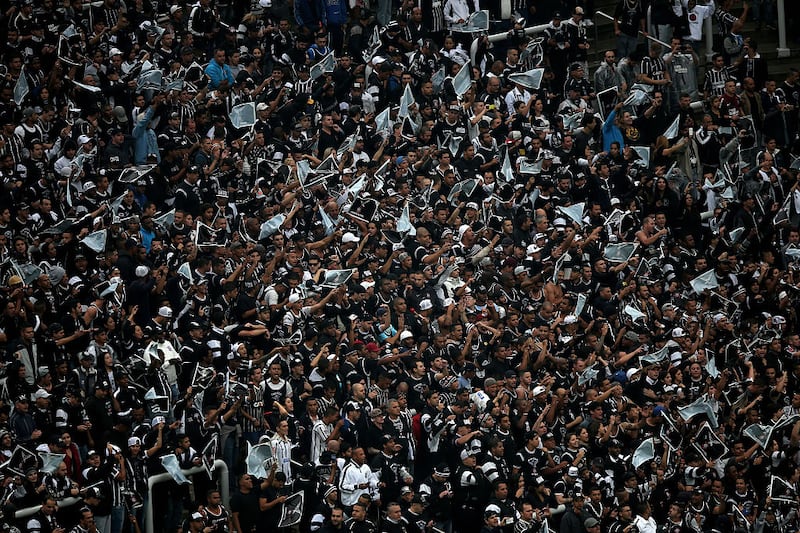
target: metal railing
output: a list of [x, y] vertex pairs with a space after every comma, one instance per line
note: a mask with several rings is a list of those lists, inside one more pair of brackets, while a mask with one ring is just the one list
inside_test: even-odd
[[[214, 461], [215, 468], [214, 472], [219, 472], [220, 492], [223, 505], [228, 506], [230, 501], [229, 480], [229, 473], [228, 466], [221, 458]], [[148, 497], [145, 512], [145, 529], [144, 533], [153, 533], [154, 529], [153, 518], [153, 499]], [[172, 476], [168, 473], [162, 473], [148, 477], [148, 490], [152, 495], [153, 487], [158, 484], [169, 481], [173, 481]], [[35, 514], [41, 509], [41, 505], [17, 510], [14, 517], [18, 519], [26, 518]], [[58, 508], [70, 507], [76, 504], [83, 502], [83, 498], [68, 497], [58, 502]], [[191, 469], [182, 470], [183, 474], [188, 477], [195, 474], [207, 472], [203, 466], [199, 466]]]
[[[15, 518], [20, 519], [29, 517], [37, 513], [41, 509], [41, 505], [37, 505], [37, 506], [20, 509], [15, 512]], [[63, 508], [70, 507], [74, 505], [83, 501], [82, 498], [71, 497], [67, 497], [57, 502], [59, 508]]]
[[[230, 501], [229, 482], [229, 474], [228, 465], [221, 459], [214, 460], [214, 472], [219, 474], [219, 478], [220, 492], [223, 505], [228, 506]], [[154, 533], [153, 514], [153, 499], [151, 496], [147, 501], [145, 512], [145, 529], [144, 533]], [[172, 477], [169, 473], [162, 473], [148, 477], [148, 492], [152, 495], [154, 486], [166, 482], [174, 481]], [[202, 465], [191, 469], [182, 470], [183, 474], [188, 478], [188, 476], [201, 473], [205, 474], [206, 470]]]

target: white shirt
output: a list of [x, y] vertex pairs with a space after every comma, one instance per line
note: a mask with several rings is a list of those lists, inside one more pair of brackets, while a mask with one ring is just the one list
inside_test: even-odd
[[444, 9], [444, 14], [445, 20], [450, 28], [459, 26], [458, 20], [466, 21], [469, 17], [474, 8], [476, 12], [480, 10], [477, 0], [471, 1], [472, 7], [467, 0], [447, 0]]
[[657, 524], [655, 520], [651, 517], [646, 519], [641, 516], [637, 516], [634, 520], [634, 524], [638, 529], [640, 533], [657, 533]]
[[516, 101], [521, 101], [527, 103], [531, 96], [531, 95], [528, 91], [524, 89], [520, 90], [516, 85], [512, 90], [507, 93], [505, 97], [506, 104], [510, 112], [512, 112], [514, 108], [513, 105]]
[[[688, 12], [689, 40], [694, 41], [703, 41], [703, 32], [704, 20], [712, 16], [716, 8], [713, 0], [708, 5], [696, 5], [695, 8]], [[688, 0], [683, 0], [683, 6], [688, 9]]]

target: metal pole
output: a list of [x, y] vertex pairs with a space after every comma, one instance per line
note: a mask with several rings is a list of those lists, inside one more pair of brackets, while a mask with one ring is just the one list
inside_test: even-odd
[[706, 50], [706, 62], [710, 62], [713, 55], [713, 29], [711, 16], [704, 21], [704, 30]]
[[[214, 472], [219, 474], [220, 493], [223, 505], [229, 506], [230, 498], [228, 465], [221, 459], [214, 460]], [[147, 499], [147, 503], [145, 513], [145, 529], [144, 533], [154, 533], [153, 500], [152, 496]], [[173, 481], [172, 476], [168, 473], [162, 473], [148, 477], [148, 492], [152, 495], [153, 487], [158, 484], [168, 481]], [[205, 466], [199, 466], [186, 470], [181, 470], [186, 477], [200, 473], [206, 473]]]
[[[532, 35], [540, 33], [543, 33], [548, 26], [548, 24], [544, 24], [525, 28], [524, 31], [526, 35]], [[504, 33], [493, 34], [488, 36], [489, 42], [499, 42], [508, 39], [509, 32], [502, 32]], [[473, 40], [470, 46], [470, 58], [473, 65], [475, 65], [475, 58], [478, 46], [478, 42], [481, 37], [478, 37]]]
[[777, 4], [776, 6], [778, 17], [778, 33], [779, 41], [777, 51], [778, 57], [790, 57], [791, 52], [787, 45], [786, 24], [785, 4], [785, 0], [777, 0]]
[[[649, 34], [647, 35], [640, 31], [638, 31], [639, 34], [644, 35], [646, 39], [650, 41], [655, 42], [667, 48], [671, 48], [669, 44], [664, 42]], [[600, 15], [605, 18], [609, 20], [614, 21], [614, 17], [607, 14], [601, 11], [596, 11], [596, 14]]]

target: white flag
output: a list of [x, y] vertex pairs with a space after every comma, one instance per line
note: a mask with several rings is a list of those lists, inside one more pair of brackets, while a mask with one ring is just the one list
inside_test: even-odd
[[318, 210], [326, 235], [331, 235], [335, 230], [335, 224], [329, 216], [324, 210], [322, 206], [319, 206]]
[[589, 382], [594, 379], [599, 375], [599, 371], [595, 367], [595, 363], [580, 373], [578, 377], [578, 385], [581, 386]]
[[137, 80], [137, 91], [148, 90], [161, 90], [163, 83], [162, 85], [163, 72], [160, 70], [154, 69], [152, 70], [142, 71]]
[[454, 90], [457, 96], [460, 98], [468, 91], [471, 85], [471, 66], [468, 60], [461, 68], [457, 74], [453, 77], [452, 81]]
[[575, 204], [565, 207], [558, 206], [557, 209], [558, 211], [572, 220], [577, 223], [580, 227], [584, 227], [583, 216], [585, 206], [585, 202], [580, 202], [582, 203]]
[[626, 305], [623, 310], [623, 313], [631, 317], [634, 322], [639, 319], [645, 318], [648, 316], [636, 308], [630, 305]]
[[718, 428], [718, 420], [711, 404], [708, 399], [708, 395], [704, 394], [692, 403], [683, 407], [678, 407], [678, 412], [685, 422], [699, 414], [706, 415], [712, 428]]
[[229, 116], [232, 126], [237, 129], [253, 126], [256, 122], [256, 102], [247, 102], [249, 103], [240, 104], [232, 108]]
[[191, 281], [193, 280], [193, 277], [191, 268], [190, 263], [186, 262], [179, 267], [177, 271], [179, 275], [183, 276], [186, 280]]
[[690, 281], [691, 286], [697, 295], [701, 295], [704, 290], [717, 288], [719, 285], [716, 275], [713, 269], [711, 269]]
[[515, 180], [514, 176], [513, 167], [510, 154], [508, 150], [506, 151], [501, 169], [499, 173], [507, 183], [513, 184]]
[[23, 70], [20, 73], [17, 81], [14, 87], [13, 92], [13, 98], [17, 106], [21, 106], [23, 101], [30, 91], [28, 82], [23, 68]]
[[261, 225], [258, 240], [262, 240], [269, 237], [277, 231], [286, 220], [286, 215], [281, 213], [272, 217]]
[[388, 107], [385, 109], [375, 117], [376, 131], [378, 133], [387, 132], [391, 132], [393, 123], [391, 121], [390, 111], [392, 110]]
[[175, 213], [175, 209], [173, 209], [153, 219], [154, 223], [155, 223], [166, 229], [174, 223]]
[[484, 32], [489, 30], [489, 12], [486, 10], [480, 10], [472, 13], [465, 22], [452, 28], [452, 31], [455, 31], [465, 33], [471, 33]]
[[41, 459], [43, 464], [39, 469], [39, 471], [48, 474], [53, 474], [57, 469], [60, 464], [65, 458], [65, 454], [56, 454], [47, 452], [43, 452], [39, 451], [38, 455]]
[[102, 90], [104, 90], [99, 87], [95, 87], [94, 85], [89, 85], [73, 80], [69, 80], [73, 83], [82, 89], [84, 89], [92, 93], [98, 93], [102, 91]]
[[668, 355], [669, 349], [666, 345], [664, 347], [654, 352], [645, 355], [640, 357], [640, 361], [643, 363], [652, 364], [660, 364]]
[[621, 263], [629, 260], [634, 253], [637, 247], [637, 243], [617, 243], [607, 245], [604, 250], [604, 258], [610, 262]]
[[532, 162], [526, 159], [520, 162], [520, 168], [519, 170], [520, 174], [531, 175], [537, 175], [541, 173], [542, 164], [542, 160]]
[[653, 459], [655, 456], [654, 442], [652, 438], [644, 440], [637, 448], [634, 452], [632, 458], [633, 467], [638, 469], [641, 465]]
[[355, 133], [346, 138], [340, 146], [337, 151], [338, 156], [341, 157], [348, 151], [353, 150], [356, 144], [358, 137], [359, 136]]
[[574, 313], [579, 318], [582, 312], [584, 308], [587, 301], [587, 296], [583, 293], [578, 293], [577, 301]]
[[433, 93], [437, 94], [441, 92], [446, 75], [444, 67], [442, 67], [434, 73], [431, 77], [431, 81], [433, 86]]
[[729, 235], [729, 239], [731, 243], [736, 243], [744, 232], [746, 230], [742, 227], [730, 231]]
[[402, 210], [400, 218], [397, 221], [397, 231], [403, 235], [416, 236], [416, 231], [410, 220], [409, 206], [409, 202], [407, 200]]
[[413, 92], [411, 89], [411, 85], [410, 83], [406, 85], [400, 101], [400, 106], [397, 117], [404, 118], [410, 115], [409, 107], [414, 103], [414, 97]]
[[664, 136], [669, 140], [676, 138], [679, 134], [679, 130], [680, 116], [676, 116], [675, 120], [671, 124], [664, 133]]
[[649, 101], [650, 101], [650, 97], [645, 91], [634, 85], [627, 99], [623, 103], [624, 106], [637, 106], [642, 105]]
[[97, 253], [103, 252], [105, 250], [107, 238], [107, 230], [103, 229], [91, 233], [79, 241], [82, 243], [93, 251]]
[[185, 484], [190, 484], [191, 482], [183, 473], [179, 465], [178, 458], [172, 454], [161, 456], [161, 463], [165, 470], [170, 474], [174, 481], [180, 485]]
[[755, 423], [747, 427], [743, 430], [743, 434], [750, 438], [765, 450], [769, 447], [774, 427], [770, 425], [766, 425]]
[[522, 86], [529, 89], [539, 89], [544, 73], [544, 68], [535, 68], [528, 71], [509, 75], [509, 80]]

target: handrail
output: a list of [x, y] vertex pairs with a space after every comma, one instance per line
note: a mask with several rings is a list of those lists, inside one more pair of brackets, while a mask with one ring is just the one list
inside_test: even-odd
[[[220, 488], [220, 492], [223, 505], [228, 506], [230, 498], [229, 489], [229, 473], [228, 466], [221, 458], [214, 461], [215, 472], [219, 472]], [[153, 516], [153, 499], [151, 495], [147, 500], [145, 515], [145, 520], [146, 528], [144, 533], [154, 533]], [[148, 477], [148, 492], [152, 495], [154, 486], [167, 481], [173, 481], [172, 475], [165, 472]], [[183, 474], [186, 476], [207, 472], [204, 466], [198, 466], [186, 470], [182, 470]]]
[[[657, 43], [667, 48], [670, 48], [670, 45], [658, 39], [647, 33], [643, 32], [639, 29], [638, 34], [644, 35], [646, 39]], [[615, 19], [614, 17], [607, 14], [603, 12], [598, 10], [595, 13], [609, 20], [614, 21]]]
[[[41, 504], [36, 506], [19, 509], [15, 512], [15, 518], [17, 519], [26, 518], [35, 514], [41, 509]], [[83, 499], [69, 496], [57, 502], [59, 508], [63, 508], [70, 507], [82, 501]]]
[[[542, 25], [532, 26], [524, 29], [525, 35], [532, 35], [542, 33], [548, 28], [549, 24], [540, 24]], [[507, 31], [502, 33], [494, 34], [488, 36], [489, 42], [496, 42], [506, 40], [509, 36], [509, 32]], [[470, 46], [470, 58], [473, 64], [475, 63], [475, 55], [477, 51], [479, 39], [482, 37], [477, 37], [472, 42]], [[669, 49], [670, 45], [650, 35], [640, 31], [639, 32], [649, 40], [658, 43]], [[598, 14], [607, 19], [613, 21], [615, 18], [601, 11], [594, 11]]]

